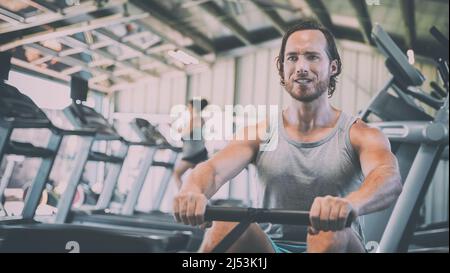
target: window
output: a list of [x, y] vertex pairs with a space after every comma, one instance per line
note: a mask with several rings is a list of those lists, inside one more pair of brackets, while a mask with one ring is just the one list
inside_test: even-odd
[[62, 109], [71, 103], [70, 94], [70, 86], [55, 82], [49, 80], [28, 75], [18, 72], [14, 71], [10, 71], [8, 83], [17, 88], [19, 91], [28, 96], [41, 108], [48, 109]]

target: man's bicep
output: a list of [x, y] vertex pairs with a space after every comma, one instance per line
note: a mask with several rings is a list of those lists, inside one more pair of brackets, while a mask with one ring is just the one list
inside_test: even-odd
[[389, 140], [387, 138], [380, 130], [373, 128], [364, 128], [360, 134], [359, 134], [357, 147], [358, 145], [359, 156], [362, 170], [365, 176], [366, 176], [374, 169], [378, 167], [389, 168], [398, 168], [397, 161], [396, 157], [391, 151]]
[[376, 168], [392, 168], [397, 169], [398, 167], [397, 161], [395, 157], [390, 150], [386, 149], [370, 149], [372, 150], [361, 151], [360, 156], [359, 154], [361, 166], [364, 176], [367, 176], [372, 171]]

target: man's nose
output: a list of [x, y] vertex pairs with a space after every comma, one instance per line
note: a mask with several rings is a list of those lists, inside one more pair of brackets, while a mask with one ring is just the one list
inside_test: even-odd
[[296, 74], [303, 74], [308, 73], [309, 69], [309, 65], [307, 61], [303, 58], [299, 58], [299, 59], [296, 65]]

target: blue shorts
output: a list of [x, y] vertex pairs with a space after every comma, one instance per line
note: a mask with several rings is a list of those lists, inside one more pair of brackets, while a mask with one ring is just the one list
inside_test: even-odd
[[[271, 239], [270, 236], [267, 236], [276, 254], [277, 253], [306, 253], [307, 249], [307, 244], [304, 242], [298, 242], [292, 243], [280, 241], [276, 241], [276, 242]], [[359, 240], [360, 240], [362, 245], [365, 246], [364, 240], [356, 231], [355, 234]]]
[[268, 238], [272, 246], [275, 251], [275, 253], [304, 253], [307, 251], [307, 247], [306, 243], [300, 243], [292, 244], [281, 242], [274, 242], [269, 236]]

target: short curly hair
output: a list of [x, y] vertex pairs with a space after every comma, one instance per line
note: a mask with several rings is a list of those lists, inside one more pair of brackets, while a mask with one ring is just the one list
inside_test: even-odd
[[337, 72], [331, 76], [328, 88], [328, 96], [331, 97], [335, 91], [337, 79], [342, 70], [342, 62], [339, 54], [337, 48], [334, 36], [329, 30], [313, 19], [302, 19], [299, 23], [292, 27], [287, 30], [283, 37], [281, 46], [279, 54], [276, 60], [276, 65], [279, 73], [280, 79], [280, 83], [283, 87], [285, 85], [284, 76], [284, 58], [286, 43], [291, 34], [298, 31], [305, 30], [318, 30], [322, 32], [326, 38], [327, 44], [326, 52], [330, 60], [336, 60], [337, 64]]

